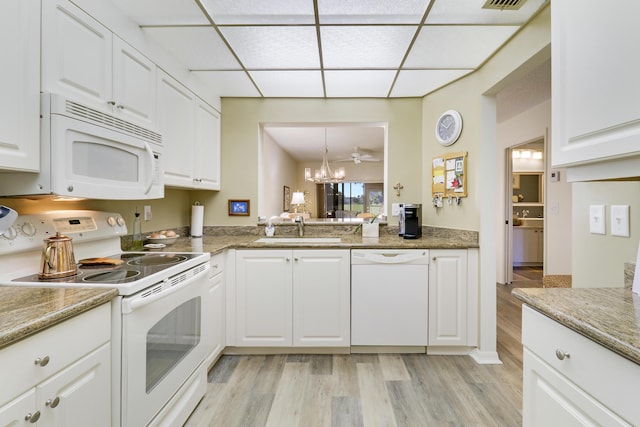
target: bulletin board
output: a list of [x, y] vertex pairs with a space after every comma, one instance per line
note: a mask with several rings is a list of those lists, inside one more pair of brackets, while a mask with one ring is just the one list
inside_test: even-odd
[[432, 194], [434, 198], [439, 195], [445, 198], [450, 197], [467, 197], [467, 152], [460, 152], [458, 153], [452, 153], [433, 158], [432, 165]]

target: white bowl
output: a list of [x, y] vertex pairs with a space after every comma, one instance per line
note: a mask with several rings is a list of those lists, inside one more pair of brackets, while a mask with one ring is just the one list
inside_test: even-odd
[[157, 238], [153, 238], [149, 236], [146, 237], [146, 241], [149, 243], [155, 244], [159, 244], [170, 245], [176, 242], [177, 238], [181, 236], [177, 235], [173, 237]]

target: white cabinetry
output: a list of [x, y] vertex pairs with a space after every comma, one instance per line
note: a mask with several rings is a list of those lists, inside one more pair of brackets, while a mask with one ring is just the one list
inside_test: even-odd
[[475, 346], [477, 341], [477, 249], [447, 249], [445, 250], [430, 250], [429, 255], [431, 259], [429, 270], [429, 346]]
[[220, 190], [220, 115], [211, 107], [171, 76], [160, 70], [158, 74], [158, 101], [157, 108], [159, 124], [165, 147], [165, 185], [174, 187], [213, 190]]
[[600, 425], [607, 426], [627, 426], [636, 425], [640, 419], [640, 407], [635, 394], [629, 391], [635, 389], [640, 382], [640, 366], [612, 352], [525, 305], [523, 309], [522, 338], [524, 347], [523, 356], [523, 425], [529, 427], [557, 425], [568, 426]]
[[517, 266], [543, 265], [544, 231], [543, 227], [513, 227], [513, 264]]
[[107, 28], [72, 4], [63, 0], [42, 2], [42, 91], [60, 93], [78, 102], [102, 112], [106, 112], [148, 128], [152, 128], [155, 122], [156, 76], [156, 68], [155, 64], [115, 35]]
[[640, 36], [640, 28], [637, 24], [637, 18], [640, 14], [640, 2], [625, 2], [615, 7], [602, 8], [602, 2], [573, 0], [554, 3], [551, 18], [552, 42], [552, 160], [553, 166], [569, 166], [599, 163], [588, 167], [582, 166], [570, 169], [567, 174], [568, 180], [580, 180], [614, 178], [638, 175], [637, 168], [623, 167], [615, 160], [624, 157], [635, 156], [635, 166], [640, 164], [640, 86], [637, 79], [640, 74], [640, 58], [632, 53]]
[[350, 258], [348, 250], [236, 250], [236, 346], [285, 346], [337, 347], [350, 345]]
[[20, 425], [37, 422], [41, 425], [52, 426], [111, 426], [111, 387], [110, 304], [105, 304], [1, 350], [0, 357], [3, 362], [0, 371], [4, 386], [0, 390], [0, 425]]
[[225, 310], [225, 276], [224, 272], [225, 254], [222, 253], [212, 256], [210, 262], [211, 267], [209, 273], [209, 304], [207, 309], [212, 311], [214, 320], [213, 331], [213, 341], [214, 347], [212, 352], [207, 358], [208, 366], [210, 366], [221, 354], [226, 344], [225, 339], [225, 331], [226, 327], [225, 322], [226, 315]]
[[0, 3], [0, 51], [2, 55], [3, 65], [0, 69], [0, 138], [0, 169], [28, 171], [38, 171], [40, 166], [39, 113], [40, 109], [39, 98], [39, 67], [40, 61], [39, 0], [7, 0]]

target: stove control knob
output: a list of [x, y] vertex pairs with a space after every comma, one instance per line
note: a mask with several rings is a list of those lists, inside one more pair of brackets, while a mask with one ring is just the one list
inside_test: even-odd
[[21, 227], [21, 231], [24, 235], [28, 237], [32, 237], [35, 236], [37, 230], [33, 223], [29, 222], [25, 222]]
[[107, 219], [107, 222], [110, 227], [114, 227], [116, 224], [116, 220], [113, 216], [109, 216]]
[[118, 216], [117, 219], [117, 224], [122, 227], [126, 225], [124, 218], [120, 216]]
[[14, 240], [17, 236], [18, 234], [16, 229], [12, 226], [3, 234], [2, 233], [2, 237], [9, 240]]

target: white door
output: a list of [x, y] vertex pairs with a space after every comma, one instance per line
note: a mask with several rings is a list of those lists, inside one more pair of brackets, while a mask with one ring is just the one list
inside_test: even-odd
[[42, 415], [41, 408], [38, 407], [36, 399], [36, 392], [34, 387], [18, 397], [10, 401], [0, 408], [0, 426], [5, 427], [25, 426], [38, 421]]
[[430, 250], [431, 261], [429, 271], [429, 345], [463, 346], [467, 344], [467, 250]]
[[337, 347], [350, 345], [350, 250], [293, 250], [293, 346], [312, 346], [317, 347], [326, 346]]
[[0, 138], [0, 169], [31, 171], [38, 171], [40, 167], [39, 114], [40, 109], [39, 98], [40, 39], [39, 28], [39, 0], [9, 0], [0, 2], [0, 50], [3, 56], [3, 65], [0, 69]]
[[104, 26], [68, 2], [44, 1], [42, 7], [42, 91], [64, 94], [75, 101], [111, 114], [112, 62], [112, 33]]
[[164, 145], [165, 171], [165, 185], [192, 188], [193, 184], [195, 155], [194, 151], [195, 141], [195, 95], [185, 87], [160, 69], [158, 73], [157, 98], [157, 114]]
[[254, 251], [236, 251], [237, 333], [237, 346], [292, 346], [292, 250], [254, 250]]
[[113, 90], [114, 114], [125, 120], [134, 122], [146, 128], [153, 128], [155, 118], [156, 100], [156, 65], [131, 46], [117, 36], [113, 36]]
[[109, 343], [104, 345], [73, 364], [37, 387], [38, 404], [41, 414], [39, 425], [58, 427], [102, 426], [107, 427], [111, 426], [111, 348]]
[[196, 130], [195, 151], [196, 155], [194, 160], [195, 164], [195, 178], [194, 187], [199, 189], [220, 190], [220, 114], [214, 109], [197, 97], [196, 110]]

